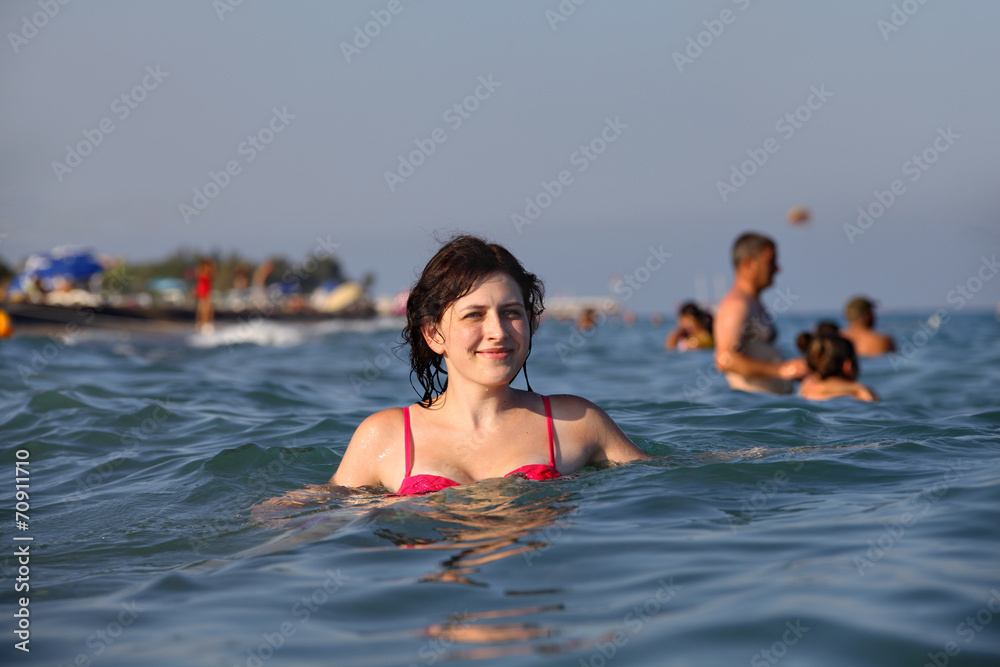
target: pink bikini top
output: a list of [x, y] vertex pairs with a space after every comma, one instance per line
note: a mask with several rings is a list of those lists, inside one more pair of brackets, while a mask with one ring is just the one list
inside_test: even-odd
[[[413, 446], [410, 425], [409, 407], [404, 408], [405, 456], [406, 475], [395, 495], [420, 495], [459, 485], [459, 483], [444, 477], [428, 474], [411, 475]], [[549, 465], [539, 464], [533, 464], [522, 466], [504, 476], [506, 477], [519, 476], [532, 480], [544, 480], [557, 478], [562, 476], [555, 467], [553, 423], [549, 399], [547, 396], [542, 396], [546, 415], [550, 461]]]

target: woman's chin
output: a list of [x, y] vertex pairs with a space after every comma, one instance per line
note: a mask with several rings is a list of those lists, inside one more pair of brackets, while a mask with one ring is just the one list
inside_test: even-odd
[[486, 374], [483, 378], [483, 384], [488, 386], [501, 387], [509, 385], [517, 375], [520, 369], [508, 369], [504, 372], [500, 372], [493, 374]]

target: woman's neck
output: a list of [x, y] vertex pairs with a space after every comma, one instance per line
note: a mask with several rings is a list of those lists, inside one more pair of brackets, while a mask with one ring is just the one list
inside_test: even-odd
[[448, 389], [435, 400], [431, 407], [454, 420], [467, 423], [473, 428], [488, 428], [497, 422], [503, 412], [521, 404], [519, 392], [508, 385], [500, 387], [483, 387], [478, 385], [471, 387], [456, 387], [449, 383]]

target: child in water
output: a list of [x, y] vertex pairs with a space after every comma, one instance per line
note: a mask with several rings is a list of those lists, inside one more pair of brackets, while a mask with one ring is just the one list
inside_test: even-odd
[[841, 396], [847, 396], [866, 401], [875, 401], [879, 400], [872, 390], [856, 381], [858, 374], [858, 364], [853, 344], [845, 338], [825, 330], [815, 334], [804, 332], [797, 337], [797, 345], [804, 354], [812, 373], [803, 378], [799, 390], [799, 395], [809, 400], [824, 400]]

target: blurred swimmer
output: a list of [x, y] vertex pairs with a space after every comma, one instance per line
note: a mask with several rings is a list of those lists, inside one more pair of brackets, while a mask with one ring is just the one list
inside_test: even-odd
[[803, 379], [798, 392], [800, 396], [812, 400], [824, 400], [841, 396], [848, 396], [865, 401], [875, 401], [879, 399], [872, 390], [856, 381], [859, 373], [859, 368], [853, 345], [849, 340], [839, 335], [827, 335], [804, 332], [797, 337], [797, 345], [804, 354], [812, 372]]
[[810, 371], [804, 359], [798, 358], [785, 361], [774, 343], [778, 333], [769, 314], [760, 301], [760, 292], [772, 285], [774, 276], [779, 271], [776, 246], [773, 240], [766, 236], [750, 232], [740, 236], [733, 245], [732, 254], [735, 275], [733, 285], [720, 304], [714, 320], [713, 335], [716, 343], [715, 360], [717, 369], [724, 373], [731, 388], [751, 392], [792, 393], [792, 381], [803, 377]]
[[665, 347], [669, 350], [676, 349], [683, 351], [702, 349], [710, 349], [714, 347], [714, 340], [712, 334], [712, 315], [702, 310], [694, 302], [686, 302], [680, 307], [677, 327], [665, 338]]
[[845, 306], [845, 315], [849, 325], [840, 334], [852, 342], [858, 355], [862, 357], [870, 357], [879, 356], [896, 350], [895, 343], [891, 337], [874, 331], [875, 320], [874, 305], [869, 299], [860, 296], [851, 299]]

